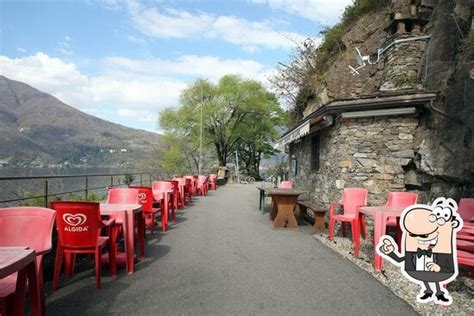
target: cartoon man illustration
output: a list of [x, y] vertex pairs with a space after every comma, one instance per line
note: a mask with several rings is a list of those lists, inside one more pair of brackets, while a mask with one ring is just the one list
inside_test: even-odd
[[[421, 303], [426, 303], [433, 300], [438, 304], [449, 305], [453, 302], [447, 290], [442, 291], [442, 286], [454, 280], [458, 274], [458, 269], [456, 251], [456, 232], [462, 228], [462, 218], [456, 216], [457, 204], [453, 199], [437, 198], [431, 206], [418, 204], [406, 208], [402, 214], [400, 224], [403, 233], [401, 254], [397, 250], [397, 246], [392, 237], [386, 235], [381, 237], [376, 249], [379, 255], [387, 259], [397, 266], [401, 266], [402, 272], [410, 281], [420, 284], [422, 289], [416, 299]], [[434, 298], [430, 283], [434, 283], [436, 291]]]

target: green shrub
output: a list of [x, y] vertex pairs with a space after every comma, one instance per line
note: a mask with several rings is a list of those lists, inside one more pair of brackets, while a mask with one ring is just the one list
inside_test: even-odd
[[128, 186], [130, 186], [135, 180], [135, 176], [131, 174], [125, 174], [123, 178], [122, 182]]

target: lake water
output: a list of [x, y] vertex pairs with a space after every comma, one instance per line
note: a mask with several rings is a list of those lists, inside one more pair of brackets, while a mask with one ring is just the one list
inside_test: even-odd
[[[74, 175], [126, 173], [127, 170], [116, 168], [20, 168], [0, 167], [0, 177], [11, 176], [17, 177], [28, 176]], [[31, 179], [25, 180], [0, 180], [0, 201], [14, 199], [26, 196], [33, 196], [42, 195], [44, 191], [45, 183], [44, 179]], [[86, 177], [80, 177], [76, 178], [48, 179], [49, 194], [68, 191], [81, 190], [77, 195], [83, 195], [86, 181]], [[111, 186], [111, 176], [103, 176], [101, 177], [88, 177], [88, 188], [104, 187]], [[116, 185], [123, 183], [124, 176], [113, 176], [113, 184]], [[92, 191], [99, 194], [104, 194], [107, 189], [104, 188]], [[144, 176], [143, 181], [147, 185], [148, 177]], [[139, 177], [137, 176], [134, 184], [139, 184]], [[0, 203], [0, 207], [7, 205], [3, 203]], [[67, 195], [63, 195], [62, 198], [67, 197]], [[17, 201], [15, 204], [22, 203]], [[12, 206], [12, 203], [7, 204]]]

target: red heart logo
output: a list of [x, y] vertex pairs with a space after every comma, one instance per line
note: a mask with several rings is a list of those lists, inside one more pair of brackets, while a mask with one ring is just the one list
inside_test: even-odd
[[138, 196], [139, 201], [142, 205], [143, 204], [147, 203], [146, 194], [144, 193], [139, 193]]
[[68, 225], [75, 226], [81, 225], [85, 223], [87, 219], [87, 216], [84, 214], [79, 214], [81, 213], [75, 214], [66, 213], [64, 214], [63, 215], [63, 219]]

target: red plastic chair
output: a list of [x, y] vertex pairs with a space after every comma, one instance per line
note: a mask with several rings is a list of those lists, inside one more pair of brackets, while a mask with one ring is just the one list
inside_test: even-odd
[[195, 194], [196, 196], [197, 188], [197, 183], [194, 178], [185, 178], [186, 182], [185, 189], [185, 200], [186, 198], [186, 194], [188, 198], [188, 203], [190, 203], [192, 202], [192, 198]]
[[149, 228], [152, 235], [154, 232], [154, 228], [156, 225], [156, 218], [157, 214], [161, 212], [161, 208], [154, 208], [153, 205], [154, 200], [153, 195], [152, 189], [150, 187], [138, 186], [130, 186], [129, 188], [133, 189], [137, 189], [139, 191], [138, 195], [139, 203], [142, 205], [145, 222], [145, 227]]
[[469, 266], [470, 268], [470, 272], [472, 278], [474, 275], [474, 253], [469, 252], [457, 249], [457, 256], [458, 264], [463, 265]]
[[458, 207], [458, 211], [457, 211], [463, 220], [463, 221], [468, 222], [472, 221], [474, 217], [474, 198], [461, 198], [459, 202]]
[[[107, 198], [106, 204], [141, 204], [139, 200], [139, 190], [132, 188], [109, 188]], [[115, 220], [115, 223], [118, 227], [118, 235], [123, 233], [122, 218], [111, 215], [110, 218]], [[143, 259], [144, 255], [144, 232], [138, 232], [140, 248], [140, 255]], [[142, 218], [136, 220], [144, 220], [143, 216]], [[139, 224], [134, 226], [139, 227]]]
[[[343, 190], [343, 195], [341, 201], [330, 204], [330, 210], [329, 233], [330, 240], [333, 240], [335, 221], [341, 221], [341, 229], [344, 237], [346, 236], [345, 231], [345, 223], [347, 222], [351, 223], [352, 237], [355, 248], [354, 251], [354, 255], [358, 257], [360, 245], [360, 232], [362, 232], [363, 238], [366, 239], [366, 232], [365, 221], [363, 216], [359, 224], [359, 213], [358, 208], [367, 204], [368, 190], [361, 188], [347, 188]], [[336, 209], [337, 205], [343, 205], [343, 214], [336, 214]]]
[[[100, 214], [100, 204], [95, 202], [74, 202], [63, 201], [59, 202], [51, 202], [51, 207], [57, 211], [56, 224], [58, 235], [58, 240], [53, 281], [53, 290], [57, 290], [63, 258], [65, 262], [65, 271], [67, 275], [72, 275], [74, 268], [74, 264], [75, 254], [94, 254], [95, 270], [96, 288], [100, 288], [101, 284], [101, 272], [102, 262], [101, 258], [103, 249], [108, 246], [110, 269], [112, 276], [116, 276], [116, 260], [115, 245], [110, 242], [114, 240], [114, 226], [115, 222], [113, 219], [103, 223]], [[108, 229], [108, 236], [100, 236], [102, 227]], [[74, 262], [67, 262], [72, 259]]]
[[285, 181], [282, 181], [280, 184], [279, 188], [284, 189], [292, 189], [293, 187], [293, 181], [289, 180]]
[[195, 184], [194, 177], [192, 176], [186, 176], [183, 178], [191, 180], [189, 182], [190, 186], [191, 196], [192, 196], [196, 195], [196, 191], [197, 189]]
[[179, 197], [180, 199], [179, 192], [179, 182], [175, 180], [163, 180], [169, 182], [172, 184], [173, 191], [172, 196], [172, 201], [174, 209], [177, 210], [179, 207]]
[[[389, 192], [387, 198], [386, 207], [399, 207], [404, 208], [417, 203], [418, 194], [411, 192]], [[389, 227], [396, 227], [396, 233], [397, 243], [400, 249], [402, 233], [399, 226], [397, 225], [397, 221], [396, 217], [389, 217], [387, 221], [385, 233], [387, 234], [389, 230]]]
[[111, 204], [139, 204], [139, 197], [138, 199], [139, 190], [131, 188], [109, 188], [108, 192], [107, 201], [106, 203]]
[[162, 217], [162, 231], [165, 232], [167, 227], [169, 211], [171, 205], [172, 213], [172, 219], [175, 223], [175, 213], [174, 204], [172, 198], [172, 193], [168, 193], [167, 191], [173, 191], [173, 186], [171, 182], [167, 181], [153, 181], [152, 186], [152, 190], [155, 201], [161, 201], [161, 205], [162, 211], [161, 213]]
[[[45, 315], [45, 305], [43, 269], [43, 255], [51, 251], [52, 245], [52, 233], [56, 211], [47, 208], [35, 207], [13, 207], [9, 208], [4, 208], [0, 209], [0, 247], [27, 247], [36, 251], [36, 271], [40, 296], [41, 311]], [[13, 282], [12, 286], [1, 287], [0, 292], [0, 297], [5, 298], [8, 306], [9, 302], [12, 293], [8, 288], [15, 290], [16, 279], [16, 275], [1, 280], [7, 283]]]
[[217, 185], [217, 175], [215, 174], [210, 174], [209, 177], [209, 188], [213, 190], [217, 190], [218, 186]]
[[205, 196], [207, 193], [207, 188], [208, 186], [207, 181], [207, 177], [204, 175], [198, 175], [198, 180], [197, 189], [200, 193], [201, 196]]
[[185, 207], [185, 195], [186, 179], [182, 177], [176, 177], [171, 180], [176, 181], [178, 181], [179, 187], [179, 199], [180, 205], [181, 207]]
[[[457, 233], [457, 239], [456, 243], [457, 247], [457, 254], [458, 264], [470, 266], [470, 271], [471, 277], [474, 277], [474, 228], [469, 225], [462, 228], [463, 229]], [[465, 222], [465, 226], [468, 222]]]

